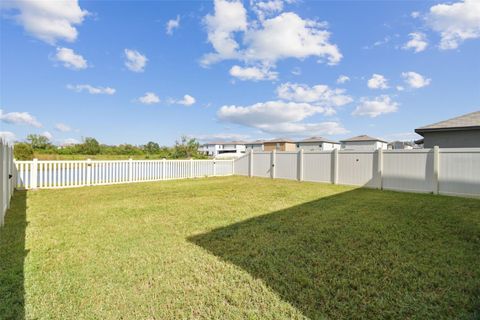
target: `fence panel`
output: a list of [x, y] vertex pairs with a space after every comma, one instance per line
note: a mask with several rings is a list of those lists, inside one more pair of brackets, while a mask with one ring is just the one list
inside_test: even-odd
[[13, 194], [14, 189], [15, 185], [13, 177], [15, 176], [14, 168], [13, 163], [13, 147], [0, 139], [0, 205], [0, 226], [3, 226], [5, 217], [7, 210], [10, 206], [10, 201]]
[[338, 183], [348, 185], [358, 185], [371, 187], [375, 187], [379, 186], [377, 179], [376, 171], [378, 167], [378, 159], [375, 152], [369, 151], [340, 151], [338, 155]]
[[[275, 174], [276, 178], [289, 179], [296, 180], [298, 177], [298, 152], [277, 152], [276, 157], [275, 170]], [[255, 163], [254, 166], [255, 168]]]
[[234, 170], [235, 170], [234, 174], [239, 175], [248, 176], [249, 174], [249, 154], [248, 154], [234, 160]]
[[386, 189], [415, 192], [434, 192], [435, 190], [433, 175], [433, 149], [421, 149], [419, 150], [390, 150], [384, 151], [383, 158], [383, 188]]
[[264, 177], [270, 177], [271, 175], [271, 165], [272, 153], [270, 152], [257, 152], [253, 154], [254, 167], [253, 165], [253, 176]]
[[332, 182], [332, 151], [325, 152], [304, 152], [303, 159], [303, 177], [305, 181], [320, 182]]
[[439, 192], [443, 194], [455, 195], [480, 196], [480, 149], [463, 148], [461, 149], [441, 149], [439, 163]]
[[122, 183], [167, 180], [212, 176], [221, 176], [232, 175], [234, 167], [233, 160], [116, 160], [56, 161], [15, 161], [17, 176], [16, 185], [21, 189], [42, 188], [56, 188], [77, 187], [91, 185], [106, 185]]

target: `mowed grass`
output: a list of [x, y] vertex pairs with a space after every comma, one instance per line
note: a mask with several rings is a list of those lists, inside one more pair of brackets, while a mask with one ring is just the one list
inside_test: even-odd
[[298, 319], [302, 318], [319, 319], [478, 319], [480, 315], [480, 200], [418, 194], [401, 193], [313, 183], [240, 177], [227, 177], [56, 190], [43, 190], [17, 193], [0, 234], [0, 319]]

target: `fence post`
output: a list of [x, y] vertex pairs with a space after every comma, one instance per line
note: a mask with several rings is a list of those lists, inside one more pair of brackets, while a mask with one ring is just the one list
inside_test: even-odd
[[129, 158], [128, 167], [129, 168], [128, 171], [129, 172], [128, 175], [128, 181], [131, 182], [133, 181], [133, 159], [131, 158]]
[[30, 168], [30, 188], [32, 189], [36, 189], [38, 185], [37, 183], [38, 171], [38, 159], [34, 158], [32, 164]]
[[214, 157], [213, 162], [213, 175], [215, 178], [216, 174], [216, 160]]
[[300, 149], [298, 152], [298, 164], [297, 162], [298, 170], [298, 181], [303, 181], [303, 149]]
[[189, 174], [190, 178], [193, 178], [193, 158], [190, 158], [190, 172]]
[[378, 165], [377, 172], [377, 176], [379, 180], [379, 189], [383, 189], [383, 150], [384, 149], [380, 148], [378, 150], [378, 160], [377, 167]]
[[166, 180], [166, 160], [164, 157], [162, 160], [162, 180]]
[[439, 193], [439, 178], [440, 158], [440, 150], [438, 146], [434, 146], [433, 151], [433, 191], [434, 195]]
[[0, 184], [1, 188], [0, 193], [0, 226], [4, 226], [4, 216], [7, 212], [3, 210], [6, 206], [4, 201], [8, 202], [5, 191], [6, 191], [5, 184], [6, 179], [5, 178], [5, 173], [6, 175], [5, 168], [6, 168], [5, 163], [7, 159], [5, 156], [6, 145], [5, 147], [1, 138], [0, 139]]
[[237, 159], [232, 159], [231, 162], [232, 160], [232, 164], [231, 169], [232, 175], [235, 175], [235, 160]]
[[276, 170], [275, 166], [276, 162], [276, 150], [274, 149], [271, 154], [271, 178], [274, 179], [275, 179], [276, 175]]
[[91, 172], [92, 172], [91, 168], [92, 166], [91, 159], [87, 159], [87, 186], [90, 186], [91, 184]]
[[331, 171], [332, 184], [337, 184], [338, 182], [338, 167], [339, 153], [338, 149], [335, 148], [332, 153], [332, 161], [331, 159], [332, 165], [332, 173]]
[[249, 177], [253, 177], [253, 165], [254, 165], [253, 161], [253, 157], [254, 153], [253, 148], [250, 152], [249, 157]]

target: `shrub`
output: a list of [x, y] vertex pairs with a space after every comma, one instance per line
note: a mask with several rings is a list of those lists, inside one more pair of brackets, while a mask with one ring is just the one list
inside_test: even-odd
[[32, 160], [34, 155], [34, 153], [33, 149], [30, 144], [26, 143], [16, 143], [14, 147], [14, 155], [15, 159], [20, 160]]

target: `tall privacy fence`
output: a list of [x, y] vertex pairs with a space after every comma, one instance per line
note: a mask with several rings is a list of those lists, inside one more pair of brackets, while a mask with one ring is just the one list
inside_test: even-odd
[[4, 220], [5, 214], [7, 210], [10, 206], [10, 200], [14, 190], [15, 186], [14, 171], [13, 150], [12, 146], [4, 142], [0, 139], [0, 201], [0, 226], [4, 225]]
[[289, 179], [302, 181], [323, 182], [336, 184], [366, 186], [372, 188], [451, 195], [480, 197], [480, 148], [449, 148], [441, 149], [437, 147], [430, 149], [398, 150], [356, 151], [339, 150], [316, 152], [260, 152], [250, 153], [236, 160], [234, 167], [234, 173], [240, 175]]
[[232, 175], [234, 170], [234, 160], [116, 160], [112, 161], [96, 160], [72, 161], [39, 161], [35, 159], [31, 161], [15, 161], [16, 169], [16, 187], [24, 189], [47, 188], [61, 188], [125, 183], [180, 179], [213, 176], [223, 176]]

